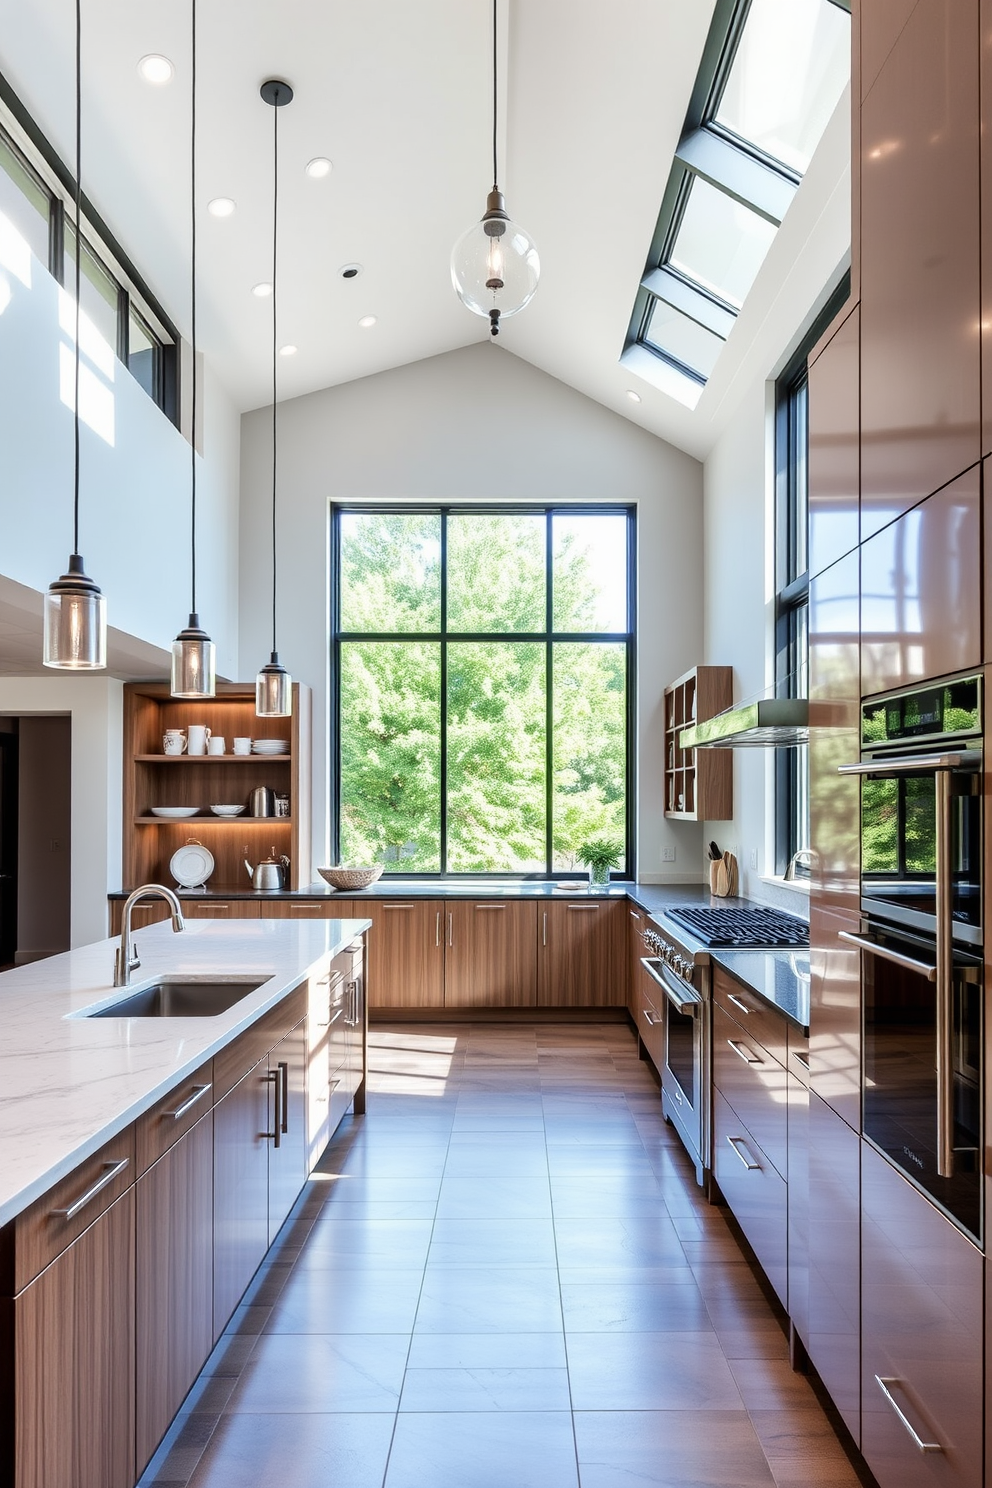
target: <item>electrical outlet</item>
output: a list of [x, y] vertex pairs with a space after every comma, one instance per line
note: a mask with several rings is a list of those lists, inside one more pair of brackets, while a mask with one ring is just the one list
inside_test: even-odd
[[662, 851], [662, 861], [670, 863], [676, 861], [676, 848], [673, 846], [663, 846]]
[[757, 872], [758, 864], [758, 856], [757, 849], [751, 849], [750, 853], [749, 862], [750, 869]]

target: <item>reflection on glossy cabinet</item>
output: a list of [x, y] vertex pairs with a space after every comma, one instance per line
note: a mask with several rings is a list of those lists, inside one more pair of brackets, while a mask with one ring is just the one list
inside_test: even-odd
[[860, 309], [855, 305], [808, 365], [808, 530], [810, 574], [814, 576], [859, 545], [860, 423], [859, 385]]
[[307, 1177], [306, 1112], [306, 1081], [307, 1025], [304, 1018], [269, 1053], [269, 1123], [264, 1130], [273, 1134], [268, 1140], [268, 1243], [271, 1244], [293, 1205]]
[[[980, 456], [980, 337], [978, 0], [920, 0], [896, 35], [862, 107], [861, 192], [861, 531], [863, 539], [976, 463]], [[865, 7], [865, 68], [874, 65], [875, 43], [869, 5]]]
[[808, 1336], [805, 1340], [812, 1361], [856, 1442], [860, 1440], [860, 1309], [861, 1305], [860, 1242], [860, 1138], [814, 1093], [810, 1093], [808, 1126], [809, 1144], [808, 1164], [809, 1208]]
[[980, 0], [981, 175], [982, 315], [982, 454], [992, 453], [992, 0]]
[[345, 912], [348, 918], [369, 918], [373, 922], [368, 937], [368, 989], [369, 1007], [376, 1008], [444, 1007], [444, 905], [437, 900], [413, 899], [389, 901], [353, 901]]
[[810, 917], [810, 1075], [812, 1090], [855, 1131], [861, 1128], [861, 980], [860, 953], [857, 947], [840, 939], [841, 932], [860, 932], [860, 916], [856, 913], [833, 913], [816, 894], [811, 896]]
[[865, 542], [861, 549], [861, 649], [862, 695], [867, 696], [980, 665], [982, 653], [981, 608], [981, 471], [978, 465]]
[[134, 1191], [131, 1187], [10, 1303], [16, 1340], [14, 1365], [15, 1393], [14, 1445], [17, 1488], [130, 1488], [134, 1481], [134, 1337], [135, 1259]]
[[214, 1185], [214, 1289], [213, 1312], [215, 1338], [221, 1333], [268, 1248], [268, 1142], [271, 1096], [267, 1061], [260, 1062], [214, 1107], [215, 1180]]
[[809, 1255], [810, 1221], [809, 1160], [810, 1153], [808, 1072], [802, 1069], [801, 1061], [790, 1054], [788, 1084], [788, 1311], [791, 1322], [807, 1350], [809, 1346]]
[[769, 1281], [783, 1305], [787, 1305], [788, 1289], [787, 1249], [788, 1239], [787, 1185], [746, 1127], [718, 1090], [713, 1091], [713, 1174], [717, 1184], [754, 1251]]
[[602, 899], [571, 903], [545, 901], [541, 903], [538, 931], [538, 1002], [539, 1006], [564, 1007], [626, 1006], [628, 1000], [627, 901]]
[[[918, 0], [868, 0], [858, 6], [860, 24], [859, 28], [861, 57], [860, 74], [861, 83], [860, 96], [862, 100], [873, 85], [886, 59]], [[852, 75], [856, 78], [860, 75], [856, 72]]]
[[839, 766], [856, 762], [860, 755], [860, 570], [858, 553], [854, 550], [811, 580], [809, 599], [809, 653], [810, 735], [809, 752], [811, 843], [814, 852], [811, 889], [827, 903], [856, 912], [859, 905], [859, 786], [856, 778], [839, 776]]
[[213, 1183], [213, 1113], [209, 1111], [137, 1180], [136, 1191], [136, 1468], [141, 1474], [212, 1349]]
[[[981, 1488], [983, 1476], [983, 1256], [973, 1244], [864, 1140], [862, 1144], [862, 1451], [881, 1488], [931, 1488], [938, 1484], [956, 1488]], [[933, 1451], [921, 1450], [920, 1443], [932, 1444]]]
[[532, 1007], [536, 1004], [537, 986], [536, 947], [538, 906], [535, 900], [488, 900], [471, 902], [448, 900], [445, 905], [445, 967], [444, 1003], [446, 1007]]

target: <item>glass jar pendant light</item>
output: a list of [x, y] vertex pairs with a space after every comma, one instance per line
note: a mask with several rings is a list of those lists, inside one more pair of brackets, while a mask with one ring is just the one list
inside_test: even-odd
[[451, 274], [453, 286], [460, 300], [474, 313], [489, 320], [491, 336], [498, 336], [501, 320], [517, 313], [529, 303], [537, 288], [540, 272], [540, 262], [536, 245], [526, 230], [510, 219], [499, 184], [497, 149], [498, 129], [497, 10], [493, 0], [493, 186], [487, 198], [487, 209], [480, 221], [469, 228], [456, 243], [451, 254]]
[[269, 662], [262, 667], [256, 676], [256, 715], [260, 717], [285, 717], [292, 715], [292, 678], [280, 661], [277, 648], [277, 523], [276, 518], [277, 470], [278, 327], [277, 312], [278, 184], [278, 125], [279, 109], [293, 101], [293, 88], [284, 81], [271, 79], [262, 84], [260, 91], [261, 98], [273, 108], [273, 206], [272, 303], [272, 648]]
[[196, 498], [197, 494], [196, 437], [198, 403], [197, 370], [196, 263], [196, 0], [191, 0], [191, 122], [190, 145], [191, 223], [191, 298], [192, 402], [190, 444], [191, 476], [191, 605], [188, 624], [178, 635], [172, 644], [171, 693], [174, 698], [194, 699], [214, 697], [216, 692], [215, 645], [200, 625], [196, 605]]
[[74, 212], [75, 242], [74, 399], [74, 522], [73, 545], [66, 572], [50, 585], [45, 598], [43, 624], [43, 664], [48, 667], [69, 670], [98, 670], [107, 668], [107, 634], [106, 601], [99, 587], [86, 574], [79, 548], [80, 440], [79, 395], [80, 356], [79, 343], [82, 242], [81, 227], [81, 0], [76, 0], [76, 172]]

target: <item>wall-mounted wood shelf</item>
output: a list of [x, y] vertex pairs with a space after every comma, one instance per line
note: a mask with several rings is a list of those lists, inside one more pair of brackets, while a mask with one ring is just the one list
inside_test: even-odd
[[681, 750], [678, 737], [683, 729], [714, 716], [733, 705], [733, 670], [726, 666], [697, 666], [667, 687], [664, 694], [665, 738], [664, 785], [665, 793], [665, 817], [674, 820], [696, 820], [726, 821], [733, 818], [733, 767], [732, 750]]
[[[311, 881], [311, 705], [309, 688], [302, 684], [293, 685], [293, 715], [285, 719], [264, 719], [256, 717], [254, 684], [218, 684], [216, 698], [202, 702], [172, 699], [167, 682], [127, 684], [124, 705], [124, 796], [123, 887], [126, 891], [151, 880], [173, 886], [169, 865], [173, 854], [193, 837], [208, 846], [216, 862], [209, 886], [240, 884], [245, 880], [242, 853], [246, 831], [257, 848], [273, 848], [290, 859], [289, 888], [299, 890]], [[286, 739], [290, 747], [286, 754], [165, 755], [161, 741], [167, 728], [188, 729], [191, 724], [205, 724], [229, 742], [235, 737]], [[247, 802], [250, 792], [260, 785], [289, 796], [290, 816], [218, 818], [207, 810], [212, 802]], [[197, 806], [204, 814], [178, 819], [160, 818], [149, 814], [152, 806]]]

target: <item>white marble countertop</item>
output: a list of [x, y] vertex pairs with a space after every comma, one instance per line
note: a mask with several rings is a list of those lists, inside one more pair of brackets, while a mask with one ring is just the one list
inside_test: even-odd
[[276, 920], [187, 921], [185, 933], [174, 934], [168, 921], [135, 932], [142, 965], [132, 975], [132, 991], [164, 975], [265, 976], [265, 982], [227, 1011], [214, 1017], [160, 1018], [78, 1017], [79, 1011], [129, 994], [112, 986], [115, 939], [100, 942], [0, 974], [0, 1226], [8, 1222], [275, 1005], [317, 967], [346, 946], [371, 924], [367, 919], [294, 922]]

